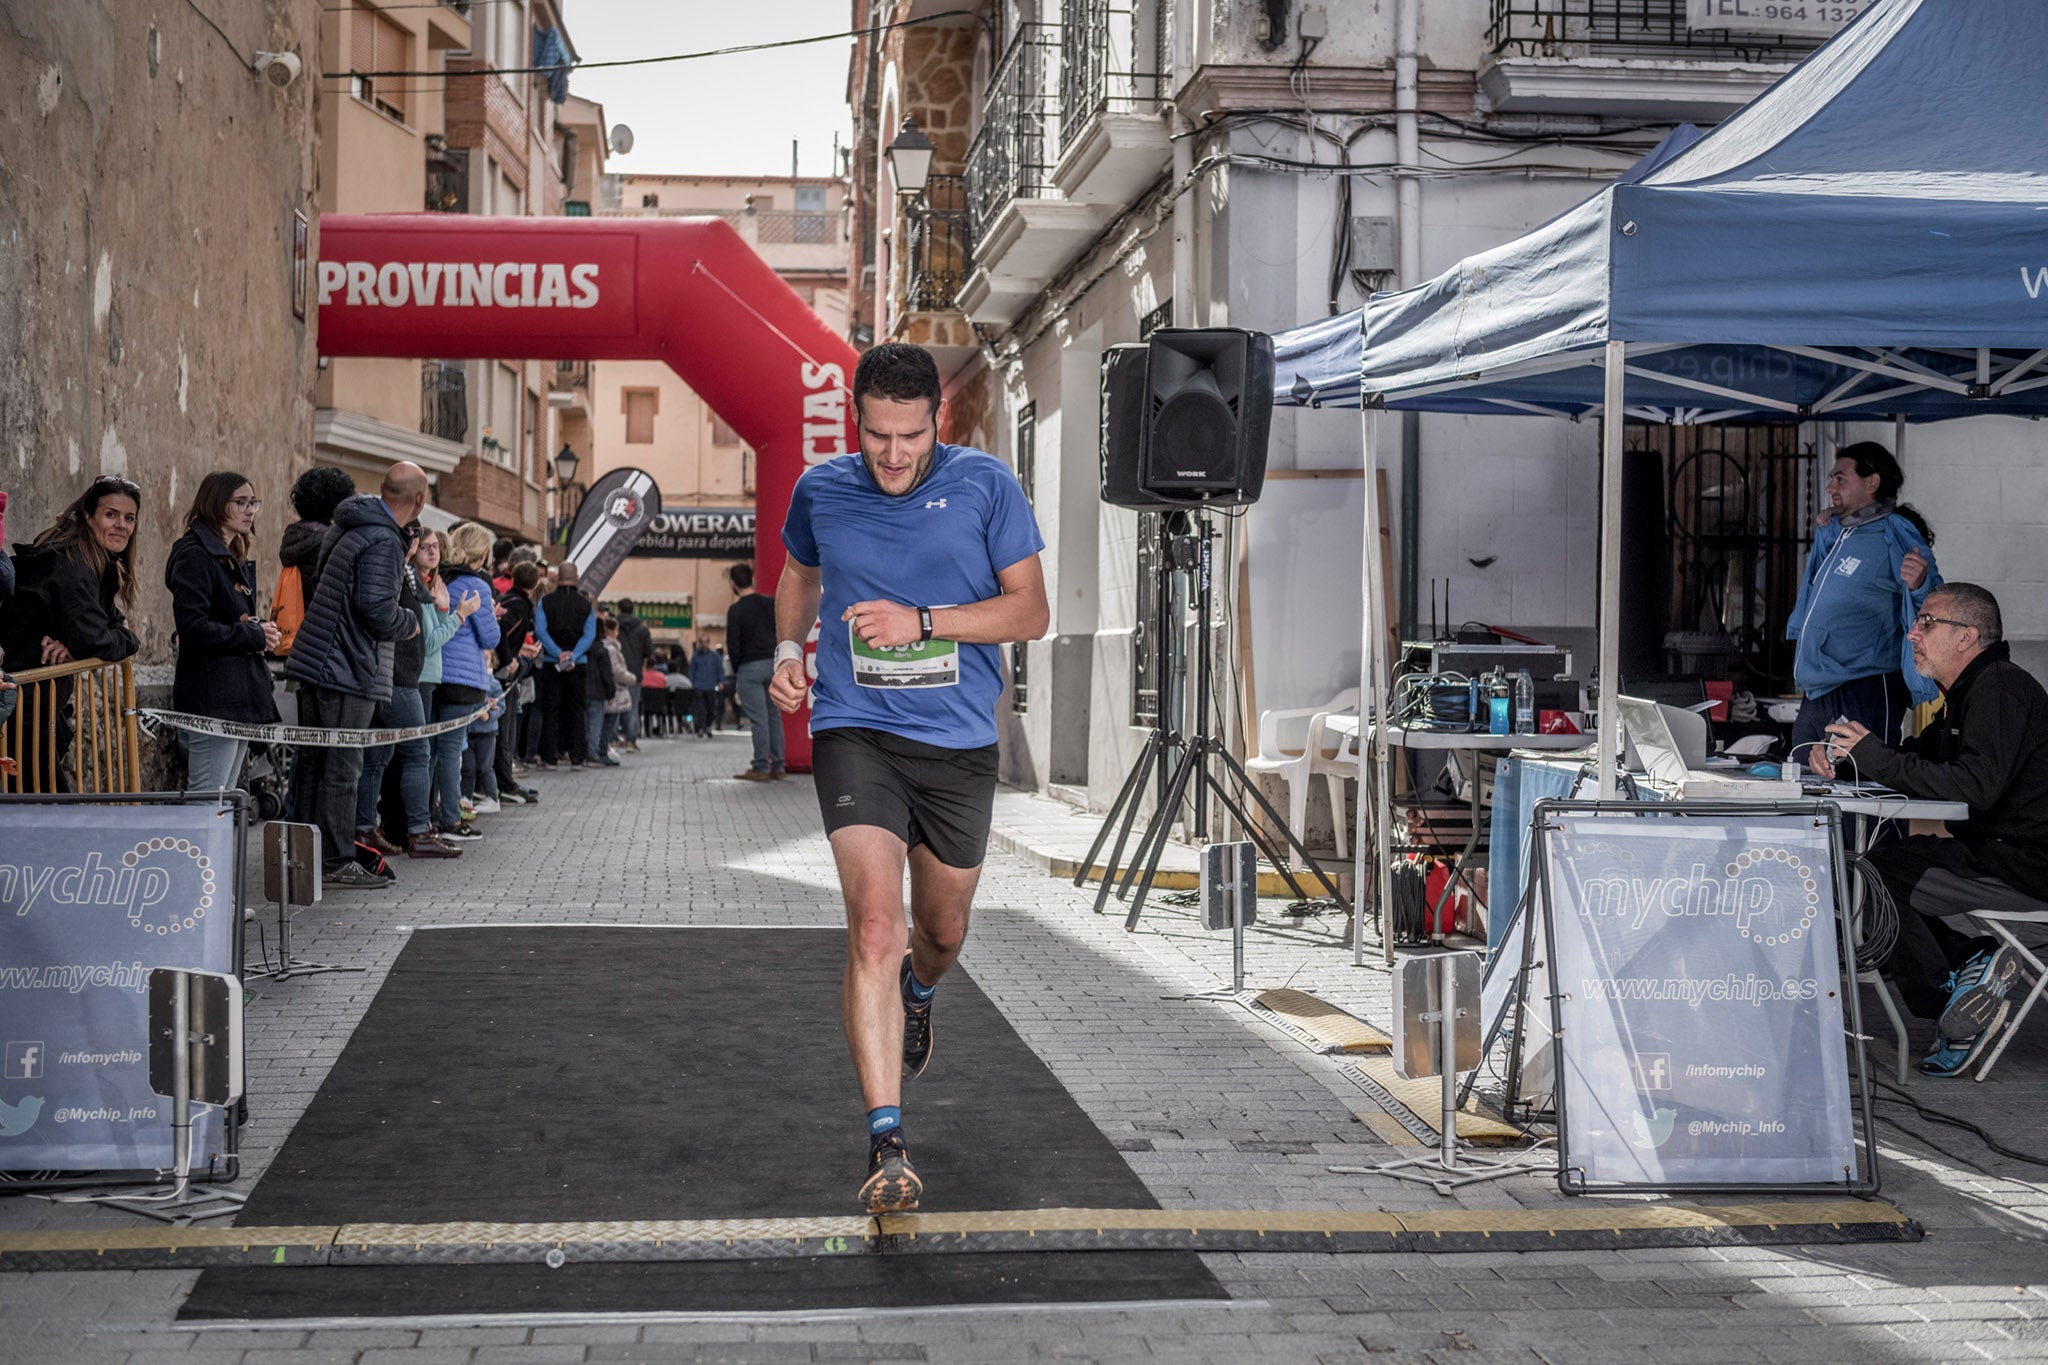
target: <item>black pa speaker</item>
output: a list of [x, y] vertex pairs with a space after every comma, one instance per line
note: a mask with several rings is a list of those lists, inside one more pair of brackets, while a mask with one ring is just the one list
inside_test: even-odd
[[1139, 480], [1145, 440], [1146, 380], [1150, 348], [1145, 342], [1113, 345], [1105, 350], [1101, 364], [1099, 449], [1101, 501], [1111, 505], [1138, 510], [1152, 510], [1175, 505], [1171, 500], [1150, 495], [1141, 488]]
[[1148, 344], [1145, 435], [1139, 466], [1139, 490], [1169, 502], [1229, 506], [1253, 504], [1262, 492], [1271, 414], [1274, 354], [1270, 335], [1235, 328], [1161, 329], [1153, 332]]

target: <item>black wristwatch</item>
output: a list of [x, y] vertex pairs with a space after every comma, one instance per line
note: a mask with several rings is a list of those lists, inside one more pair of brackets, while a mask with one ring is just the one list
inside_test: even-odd
[[931, 608], [924, 606], [917, 606], [917, 611], [920, 623], [920, 642], [928, 642], [932, 639], [933, 631], [933, 621]]

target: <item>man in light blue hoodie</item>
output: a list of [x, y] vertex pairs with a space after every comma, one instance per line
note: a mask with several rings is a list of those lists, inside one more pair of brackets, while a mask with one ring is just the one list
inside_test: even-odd
[[1829, 509], [1820, 519], [1798, 598], [1786, 628], [1786, 638], [1796, 642], [1794, 675], [1804, 698], [1792, 731], [1792, 759], [1818, 771], [1815, 745], [1826, 743], [1825, 727], [1841, 718], [1859, 724], [1888, 744], [1898, 743], [1907, 712], [1939, 694], [1936, 685], [1917, 671], [1906, 635], [1927, 595], [1941, 580], [1932, 560], [1932, 534], [1918, 511], [1897, 501], [1904, 477], [1892, 454], [1876, 442], [1862, 442], [1841, 449], [1827, 479]]

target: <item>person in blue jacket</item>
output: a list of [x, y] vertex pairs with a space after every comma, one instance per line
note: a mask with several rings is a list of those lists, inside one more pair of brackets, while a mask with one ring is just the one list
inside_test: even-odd
[[1814, 745], [1826, 743], [1825, 727], [1841, 718], [1859, 724], [1888, 744], [1898, 743], [1908, 711], [1939, 694], [1936, 685], [1916, 671], [1907, 635], [1929, 591], [1941, 583], [1932, 558], [1932, 532], [1918, 511], [1897, 501], [1904, 475], [1892, 453], [1873, 441], [1842, 448], [1827, 479], [1829, 507], [1820, 519], [1797, 601], [1786, 628], [1786, 638], [1795, 642], [1794, 678], [1804, 696], [1792, 733], [1792, 759], [1820, 772]]

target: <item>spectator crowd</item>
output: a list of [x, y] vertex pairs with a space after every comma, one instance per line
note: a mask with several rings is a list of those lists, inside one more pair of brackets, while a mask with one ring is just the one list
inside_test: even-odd
[[[761, 667], [751, 654], [733, 660], [708, 641], [657, 644], [630, 600], [609, 611], [581, 586], [575, 563], [547, 564], [541, 546], [518, 544], [473, 521], [443, 531], [422, 527], [429, 479], [416, 464], [393, 464], [376, 494], [359, 494], [344, 470], [316, 467], [298, 478], [267, 592], [254, 557], [262, 503], [243, 474], [218, 470], [201, 481], [163, 566], [176, 631], [171, 711], [178, 713], [187, 792], [243, 788], [257, 749], [270, 770], [286, 773], [276, 813], [320, 827], [327, 887], [375, 889], [396, 881], [392, 858], [457, 859], [505, 806], [540, 802], [535, 772], [620, 768], [649, 736], [705, 738], [746, 718], [755, 732], [750, 781], [782, 777], [780, 725], [740, 680]], [[18, 688], [11, 674], [91, 659], [111, 664], [134, 655], [140, 486], [110, 474], [96, 479], [44, 529], [0, 557], [0, 767], [30, 791], [73, 787], [67, 764], [18, 766], [8, 735], [52, 735], [57, 755], [70, 754], [76, 726], [71, 677]], [[278, 725], [294, 702], [300, 727], [349, 731], [445, 729], [380, 745], [276, 744], [238, 728]], [[751, 651], [764, 608], [771, 638], [773, 601], [753, 593], [749, 564], [728, 570], [741, 599], [734, 618]], [[0, 545], [7, 495], [0, 491]]]

